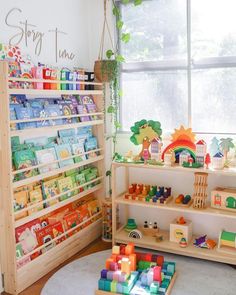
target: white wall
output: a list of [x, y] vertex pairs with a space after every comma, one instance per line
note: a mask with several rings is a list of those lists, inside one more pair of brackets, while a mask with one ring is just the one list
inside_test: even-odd
[[[17, 34], [20, 34], [25, 27], [26, 26], [21, 23], [27, 21], [29, 30], [33, 29], [44, 34], [42, 41], [42, 50], [39, 56], [35, 54], [35, 42], [32, 41], [32, 37], [27, 38], [28, 44], [27, 44], [24, 36], [20, 42], [19, 45], [23, 52], [30, 55], [34, 63], [39, 61], [46, 64], [71, 67], [78, 66], [87, 68], [91, 63], [89, 59], [88, 24], [88, 1], [82, 0], [42, 0], [38, 1], [26, 0], [11, 0], [9, 1], [2, 1], [0, 13], [0, 43], [8, 43], [10, 38]], [[68, 35], [60, 34], [58, 36], [58, 48], [65, 49], [69, 52], [73, 52], [75, 56], [73, 60], [64, 59], [60, 59], [56, 63], [55, 50], [55, 34], [48, 31], [57, 29], [66, 33]], [[8, 26], [6, 25], [5, 20], [7, 13], [14, 8], [18, 8], [22, 11], [17, 10], [13, 11], [8, 18]], [[19, 35], [12, 40], [17, 42], [20, 38], [20, 35]], [[35, 25], [36, 27], [29, 26], [31, 24]], [[17, 27], [10, 27], [9, 25], [15, 26]]]

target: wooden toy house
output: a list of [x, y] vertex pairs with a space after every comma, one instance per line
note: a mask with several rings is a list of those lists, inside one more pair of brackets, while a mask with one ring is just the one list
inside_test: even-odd
[[207, 146], [205, 141], [203, 140], [199, 140], [196, 144], [196, 162], [202, 164], [204, 167], [204, 162], [207, 149]]

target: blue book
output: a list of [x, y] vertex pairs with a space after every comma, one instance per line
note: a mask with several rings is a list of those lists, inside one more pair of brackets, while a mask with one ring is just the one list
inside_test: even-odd
[[[98, 148], [97, 138], [95, 137], [92, 137], [88, 138], [85, 142], [85, 150], [86, 152], [94, 150]], [[95, 152], [93, 153], [91, 153], [87, 154], [87, 158], [89, 158], [96, 157], [97, 155], [97, 153]]]
[[[15, 107], [16, 117], [19, 120], [29, 119], [33, 118], [33, 114], [32, 109], [31, 107], [25, 107], [19, 106], [21, 107]], [[36, 122], [25, 122], [23, 123], [18, 123], [19, 129], [25, 129], [32, 128], [36, 128]]]
[[[68, 144], [63, 144], [61, 145], [55, 146], [55, 148], [58, 160], [60, 160], [72, 156], [71, 149], [70, 145]], [[62, 167], [75, 164], [73, 159], [66, 159], [68, 160], [61, 161], [59, 162], [59, 166]]]
[[59, 135], [60, 137], [64, 137], [75, 136], [75, 129], [69, 128], [71, 129], [59, 130]]
[[[59, 108], [59, 106], [55, 104], [53, 105], [49, 104], [44, 107], [44, 111], [45, 111], [46, 118], [51, 117], [61, 116], [60, 106]], [[46, 122], [48, 122], [47, 124], [51, 126], [56, 125], [61, 125], [63, 124], [63, 120], [61, 119], [51, 119]]]

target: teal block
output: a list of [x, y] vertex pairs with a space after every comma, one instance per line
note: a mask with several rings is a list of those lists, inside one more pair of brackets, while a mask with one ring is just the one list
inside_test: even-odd
[[159, 282], [153, 282], [150, 286], [150, 292], [156, 294], [157, 294], [157, 292], [159, 289]]
[[123, 291], [123, 288], [121, 283], [117, 283], [116, 290], [117, 293], [121, 293], [122, 295]]
[[169, 262], [167, 266], [167, 272], [172, 274], [173, 275], [175, 271], [175, 263]]
[[105, 280], [105, 284], [104, 287], [105, 291], [106, 291], [110, 292], [111, 290], [111, 281], [107, 280]]
[[98, 284], [98, 289], [101, 290], [105, 290], [105, 280], [103, 279], [99, 279]]
[[117, 291], [117, 282], [116, 281], [112, 281], [111, 284], [111, 292], [116, 293]]

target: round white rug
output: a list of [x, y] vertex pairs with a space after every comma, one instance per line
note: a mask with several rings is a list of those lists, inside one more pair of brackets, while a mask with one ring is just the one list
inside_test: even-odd
[[[224, 264], [212, 262], [181, 256], [163, 253], [166, 261], [175, 261], [178, 274], [174, 287], [171, 294], [174, 295], [236, 295], [236, 270], [229, 266]], [[97, 287], [97, 283], [100, 276], [100, 272], [104, 267], [105, 261], [111, 253], [110, 249], [105, 251], [98, 252], [74, 261], [71, 263], [63, 267], [50, 278], [42, 290], [41, 295], [94, 295], [94, 292]]]

